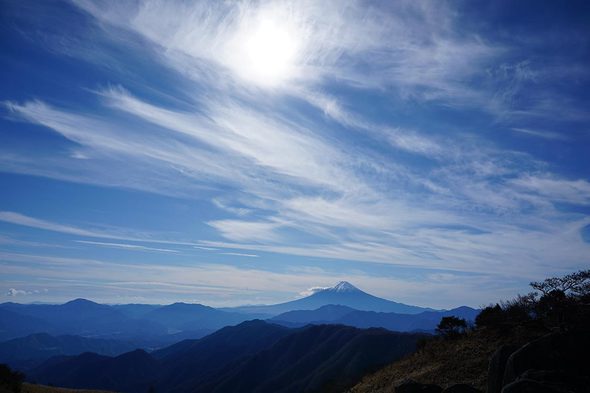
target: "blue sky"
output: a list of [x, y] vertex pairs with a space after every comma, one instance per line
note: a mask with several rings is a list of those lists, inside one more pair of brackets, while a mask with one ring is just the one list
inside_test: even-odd
[[309, 288], [329, 286], [344, 279], [373, 294], [402, 302], [430, 307], [479, 306], [526, 292], [529, 281], [589, 267], [590, 243], [590, 5], [586, 2], [489, 1], [371, 2], [309, 1], [241, 2], [193, 1], [4, 1], [0, 1], [0, 270], [0, 301], [59, 302], [79, 297], [110, 303], [143, 303], [198, 302], [216, 306], [281, 302], [303, 296]]

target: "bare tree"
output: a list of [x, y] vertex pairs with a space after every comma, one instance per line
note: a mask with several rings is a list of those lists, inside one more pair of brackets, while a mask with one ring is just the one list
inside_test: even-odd
[[577, 296], [584, 296], [590, 293], [590, 270], [580, 270], [580, 271], [560, 277], [555, 277], [546, 279], [540, 282], [530, 282], [531, 287], [543, 293], [543, 295], [547, 295], [555, 291], [563, 292], [565, 294]]

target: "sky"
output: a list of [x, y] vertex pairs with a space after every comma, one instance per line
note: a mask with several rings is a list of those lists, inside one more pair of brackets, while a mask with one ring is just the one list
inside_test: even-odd
[[525, 1], [232, 1], [0, 0], [0, 302], [61, 302], [80, 297], [107, 303], [170, 303], [180, 301], [219, 306], [278, 303], [304, 296], [310, 288], [332, 286], [343, 279], [374, 295], [414, 305], [443, 308], [465, 305], [479, 307], [529, 291], [528, 282], [589, 267], [590, 259], [590, 3], [583, 1], [553, 2]]

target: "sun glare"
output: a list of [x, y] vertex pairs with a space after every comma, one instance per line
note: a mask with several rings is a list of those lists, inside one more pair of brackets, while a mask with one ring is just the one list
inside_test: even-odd
[[247, 28], [240, 29], [236, 35], [233, 47], [234, 49], [233, 67], [240, 77], [253, 83], [267, 87], [275, 87], [293, 77], [295, 74], [298, 57], [300, 50], [300, 39], [296, 29], [287, 22], [281, 20], [277, 15], [258, 16]]

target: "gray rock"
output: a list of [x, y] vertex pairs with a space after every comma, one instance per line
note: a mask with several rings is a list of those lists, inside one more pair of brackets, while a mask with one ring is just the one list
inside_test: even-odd
[[511, 354], [507, 360], [504, 374], [503, 383], [505, 385], [515, 381], [521, 374], [530, 369], [543, 370], [565, 370], [569, 373], [575, 375], [590, 375], [590, 366], [588, 366], [588, 354], [590, 350], [590, 335], [586, 332], [570, 332], [566, 333], [552, 333], [530, 342]]
[[432, 384], [424, 384], [416, 382], [412, 380], [408, 380], [395, 387], [395, 393], [441, 393], [442, 389], [440, 386]]
[[536, 381], [528, 379], [520, 379], [505, 386], [501, 391], [501, 393], [569, 393], [569, 390], [564, 390]]
[[443, 390], [442, 393], [481, 393], [481, 391], [467, 384], [455, 384]]
[[488, 393], [500, 393], [502, 389], [506, 364], [510, 355], [520, 347], [513, 345], [503, 345], [497, 349], [491, 357], [489, 362], [488, 373]]
[[532, 380], [557, 390], [580, 393], [586, 393], [590, 392], [590, 375], [576, 375], [571, 372], [562, 370], [539, 370], [529, 369], [519, 376], [518, 380]]

